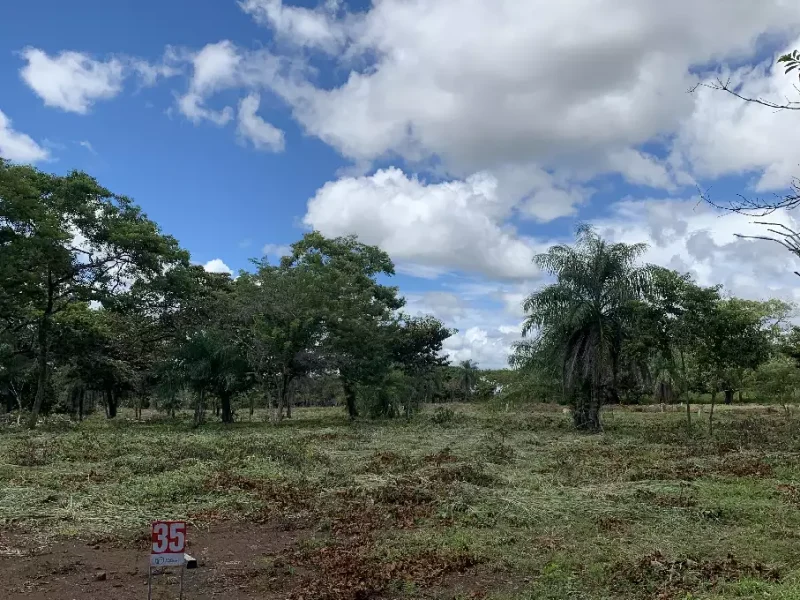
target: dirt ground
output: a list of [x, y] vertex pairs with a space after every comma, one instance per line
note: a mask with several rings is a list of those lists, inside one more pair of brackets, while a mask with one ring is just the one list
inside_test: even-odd
[[[0, 532], [0, 571], [3, 580], [1, 598], [5, 600], [139, 600], [147, 597], [148, 545], [146, 540], [124, 543], [117, 541], [65, 541], [42, 547], [33, 542], [30, 536]], [[222, 598], [226, 600], [304, 598], [304, 589], [324, 587], [324, 572], [315, 572], [314, 566], [293, 564], [292, 557], [297, 549], [313, 537], [309, 530], [285, 530], [275, 525], [237, 523], [233, 524], [217, 524], [206, 530], [190, 529], [187, 551], [198, 559], [199, 569], [186, 571], [184, 582], [184, 598], [191, 600]], [[502, 580], [495, 574], [482, 572], [480, 568], [452, 574], [420, 595], [431, 598], [452, 598], [458, 595], [480, 597], [494, 589], [518, 586]], [[179, 592], [178, 570], [153, 578], [153, 599], [177, 599]], [[381, 593], [380, 598], [392, 598], [392, 593]], [[357, 592], [353, 599], [362, 600]]]
[[[146, 598], [149, 549], [145, 541], [126, 544], [118, 542], [58, 542], [47, 548], [37, 548], [30, 542], [30, 538], [0, 533], [0, 545], [4, 550], [0, 560], [0, 571], [7, 586], [2, 597], [9, 600], [24, 599], [104, 600], [111, 598], [122, 600]], [[274, 560], [306, 536], [304, 531], [285, 532], [270, 526], [237, 524], [216, 526], [208, 531], [190, 530], [187, 550], [198, 559], [199, 569], [186, 572], [184, 596], [189, 599], [229, 598], [233, 599], [285, 597], [287, 591], [294, 587], [293, 579], [298, 573], [280, 573], [272, 568]], [[153, 598], [178, 598], [178, 577], [165, 575], [154, 578]]]

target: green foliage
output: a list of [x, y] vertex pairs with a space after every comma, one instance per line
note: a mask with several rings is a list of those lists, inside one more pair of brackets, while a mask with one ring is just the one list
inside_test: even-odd
[[778, 63], [785, 63], [785, 75], [792, 71], [796, 69], [800, 66], [800, 52], [797, 51], [799, 50], [795, 50], [782, 56], [778, 59]]
[[125, 292], [129, 281], [155, 278], [171, 265], [188, 261], [188, 255], [179, 248], [176, 240], [161, 233], [157, 225], [126, 197], [114, 195], [85, 173], [73, 172], [66, 176], [50, 175], [27, 166], [13, 166], [0, 160], [0, 282], [0, 331], [23, 331], [30, 336], [30, 352], [36, 356], [37, 384], [28, 425], [33, 427], [45, 402], [56, 317], [76, 303], [107, 303]]
[[546, 286], [528, 297], [523, 306], [528, 315], [522, 333], [536, 335], [531, 344], [518, 348], [523, 353], [517, 362], [552, 371], [557, 367], [560, 371], [565, 391], [574, 403], [573, 413], [577, 427], [592, 430], [600, 429], [600, 409], [607, 393], [618, 394], [617, 380], [623, 359], [622, 345], [627, 336], [625, 326], [634, 304], [641, 299], [651, 284], [652, 267], [637, 267], [636, 262], [647, 247], [643, 245], [608, 244], [590, 228], [583, 226], [578, 229], [575, 246], [558, 245], [534, 258], [538, 266], [556, 277], [556, 282]]
[[[30, 411], [30, 426], [57, 401], [59, 409], [84, 415], [84, 400], [101, 403], [112, 419], [121, 403], [133, 405], [136, 417], [151, 403], [172, 414], [185, 405], [194, 404], [196, 425], [204, 421], [207, 407], [213, 406], [225, 423], [233, 422], [237, 398], [247, 392], [252, 411], [258, 398], [275, 399], [279, 417], [290, 416], [293, 397], [325, 381], [327, 399], [343, 396], [351, 417], [357, 415], [359, 405], [372, 416], [408, 415], [437, 392], [443, 342], [452, 332], [431, 316], [412, 317], [399, 312], [405, 302], [394, 287], [383, 285], [377, 278], [394, 274], [394, 267], [386, 252], [351, 237], [328, 239], [315, 231], [304, 236], [278, 266], [258, 261], [255, 273], [243, 273], [235, 280], [190, 264], [188, 256], [128, 199], [111, 193], [83, 172], [62, 177], [0, 161], [0, 399], [9, 410]], [[339, 386], [331, 390], [330, 381], [338, 376]]]

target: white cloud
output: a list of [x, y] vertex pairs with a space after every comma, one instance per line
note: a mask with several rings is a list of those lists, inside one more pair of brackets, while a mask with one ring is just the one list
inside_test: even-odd
[[268, 243], [263, 247], [262, 251], [263, 255], [274, 258], [282, 258], [280, 257], [291, 255], [292, 251], [291, 247], [287, 245], [283, 245]]
[[[795, 128], [797, 112], [781, 112], [753, 103], [747, 103], [723, 91], [700, 87], [695, 92], [695, 109], [682, 125], [675, 147], [682, 160], [688, 161], [700, 176], [715, 178], [723, 175], [754, 172], [759, 176], [755, 186], [758, 191], [778, 190], [787, 186], [800, 172], [800, 148], [796, 142]], [[775, 65], [775, 56], [754, 67], [746, 66], [732, 72], [722, 74], [723, 81], [730, 79], [730, 87], [745, 97], [760, 98], [783, 104], [789, 100], [800, 101], [796, 71], [787, 76], [782, 65]], [[800, 47], [800, 37], [786, 47], [786, 51]], [[714, 80], [710, 79], [705, 82], [714, 85]]]
[[209, 110], [203, 106], [204, 100], [202, 96], [195, 93], [190, 92], [185, 94], [178, 99], [178, 105], [180, 112], [195, 124], [203, 120], [208, 120], [217, 125], [221, 126], [227, 124], [233, 117], [233, 111], [231, 107], [227, 106], [218, 111]]
[[227, 40], [219, 42], [207, 45], [190, 58], [193, 68], [193, 73], [188, 91], [178, 99], [179, 109], [187, 118], [196, 123], [204, 119], [209, 120], [218, 125], [224, 125], [233, 118], [233, 109], [227, 106], [218, 112], [205, 108], [204, 103], [207, 96], [219, 90], [236, 85], [238, 81], [237, 70], [243, 59], [233, 43]]
[[405, 296], [407, 303], [403, 310], [413, 315], [432, 314], [443, 321], [449, 323], [453, 323], [456, 319], [465, 317], [468, 310], [468, 305], [462, 297], [454, 293], [450, 292], [434, 290], [425, 292], [421, 294], [406, 294]]
[[655, 157], [630, 148], [610, 153], [608, 157], [608, 164], [612, 171], [619, 172], [629, 182], [633, 184], [665, 189], [671, 189], [675, 187], [674, 178], [668, 169], [668, 165]]
[[410, 178], [397, 168], [389, 168], [368, 177], [349, 177], [326, 183], [309, 202], [304, 223], [328, 236], [356, 234], [366, 243], [378, 245], [388, 252], [397, 263], [406, 262], [429, 267], [479, 272], [496, 278], [529, 278], [538, 272], [531, 262], [536, 249], [535, 245], [521, 237], [511, 228], [502, 224], [506, 214], [497, 194], [497, 179], [485, 174], [472, 176], [466, 180], [427, 184], [415, 178]]
[[178, 107], [181, 113], [195, 123], [206, 119], [220, 126], [228, 123], [235, 115], [232, 107], [226, 106], [219, 110], [212, 110], [205, 107], [206, 100], [218, 92], [232, 88], [257, 88], [272, 85], [281, 66], [285, 64], [288, 72], [294, 72], [292, 60], [283, 60], [265, 50], [251, 51], [243, 51], [227, 39], [216, 43], [208, 44], [196, 52], [171, 49], [169, 61], [174, 62], [189, 62], [193, 68], [187, 92], [178, 97]]
[[482, 368], [501, 368], [507, 366], [507, 358], [513, 343], [521, 338], [521, 324], [519, 318], [511, 317], [491, 304], [486, 302], [487, 296], [500, 296], [498, 286], [488, 283], [462, 284], [457, 291], [430, 291], [419, 293], [406, 294], [407, 304], [404, 310], [411, 315], [432, 314], [444, 322], [446, 326], [457, 329], [457, 333], [443, 343], [443, 351], [453, 363], [470, 359], [478, 362]]
[[179, 75], [182, 71], [179, 65], [182, 61], [181, 52], [172, 47], [168, 46], [165, 51], [164, 55], [159, 62], [153, 63], [141, 59], [135, 58], [130, 60], [130, 67], [138, 76], [142, 86], [149, 87], [156, 85], [160, 80], [172, 78]]
[[83, 140], [76, 143], [80, 146], [84, 148], [92, 154], [96, 155], [97, 153], [92, 144], [87, 140]]
[[21, 76], [26, 83], [46, 104], [70, 112], [86, 114], [95, 101], [113, 98], [121, 91], [124, 77], [124, 64], [114, 57], [105, 62], [96, 60], [84, 53], [65, 51], [51, 57], [40, 49], [29, 47], [22, 50], [22, 56], [28, 63], [21, 70]]
[[454, 364], [466, 360], [473, 360], [482, 368], [502, 368], [508, 366], [507, 359], [511, 353], [513, 344], [521, 338], [521, 326], [509, 324], [489, 329], [477, 326], [471, 327], [464, 331], [460, 331], [446, 340], [443, 345], [443, 350]]
[[216, 258], [205, 263], [204, 267], [205, 271], [212, 273], [226, 273], [232, 275], [233, 271], [222, 259]]
[[[718, 212], [696, 199], [684, 200], [625, 200], [613, 206], [611, 215], [595, 221], [599, 233], [610, 239], [627, 243], [646, 242], [651, 245], [645, 257], [646, 261], [691, 274], [701, 286], [722, 283], [729, 292], [738, 296], [756, 299], [775, 297], [796, 301], [800, 300], [800, 291], [794, 271], [800, 269], [800, 260], [774, 242], [736, 238], [735, 234], [752, 235], [769, 235], [764, 226], [745, 216]], [[782, 211], [770, 216], [767, 220], [784, 224], [798, 230], [800, 225], [793, 215]]]
[[[572, 167], [598, 171], [608, 168], [607, 152], [622, 152], [616, 162], [633, 161], [625, 173], [642, 184], [660, 186], [670, 182], [668, 176], [644, 155], [626, 152], [672, 131], [692, 112], [694, 99], [685, 93], [692, 80], [691, 67], [716, 60], [747, 55], [764, 33], [796, 30], [800, 24], [800, 5], [774, 0], [760, 3], [680, 0], [671, 4], [650, 0], [632, 3], [615, 0], [576, 0], [556, 4], [547, 0], [413, 0], [382, 0], [365, 12], [331, 19], [327, 12], [321, 29], [329, 33], [344, 28], [341, 66], [350, 72], [342, 84], [326, 88], [298, 79], [280, 81], [276, 89], [294, 108], [295, 117], [311, 132], [359, 163], [398, 153], [411, 162], [439, 156], [448, 171], [459, 176], [513, 162], [537, 163], [546, 168]], [[289, 10], [276, 0], [252, 0], [244, 4], [262, 7], [264, 13]], [[266, 17], [277, 28], [278, 17]]]
[[29, 136], [13, 129], [11, 120], [0, 110], [0, 156], [9, 160], [20, 163], [33, 163], [45, 160], [49, 158], [49, 152], [38, 144]]
[[257, 22], [271, 27], [282, 40], [295, 45], [316, 48], [332, 53], [341, 48], [346, 40], [346, 28], [342, 22], [337, 22], [334, 17], [339, 7], [338, 0], [329, 1], [320, 8], [314, 9], [284, 5], [282, 0], [243, 0], [238, 3], [242, 9], [253, 17]]
[[241, 139], [249, 141], [257, 149], [275, 152], [281, 152], [284, 148], [284, 132], [264, 120], [256, 114], [260, 103], [260, 96], [256, 93], [252, 93], [240, 101], [238, 113], [238, 122], [237, 132]]

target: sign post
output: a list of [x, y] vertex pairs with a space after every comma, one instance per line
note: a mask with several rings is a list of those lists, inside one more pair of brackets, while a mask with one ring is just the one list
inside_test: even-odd
[[183, 578], [186, 568], [196, 568], [197, 562], [194, 558], [185, 553], [186, 539], [186, 523], [182, 521], [154, 521], [151, 525], [151, 550], [148, 574], [148, 600], [152, 599], [152, 581], [154, 568], [181, 567], [180, 586], [180, 599], [183, 599]]

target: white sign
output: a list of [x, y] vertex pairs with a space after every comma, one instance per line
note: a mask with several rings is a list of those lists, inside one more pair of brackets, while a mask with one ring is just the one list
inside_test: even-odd
[[150, 561], [150, 565], [154, 567], [182, 566], [185, 560], [184, 553], [186, 542], [186, 523], [182, 521], [157, 521], [152, 523], [151, 538], [152, 543]]

